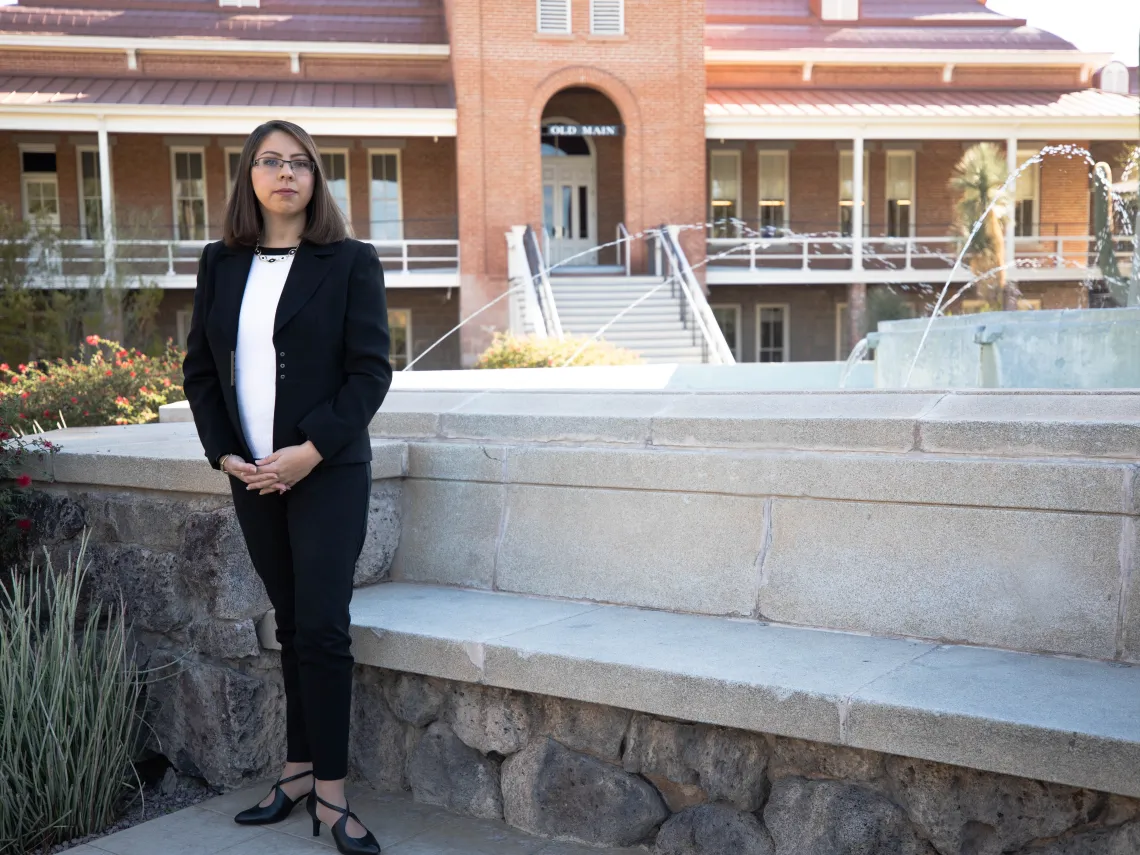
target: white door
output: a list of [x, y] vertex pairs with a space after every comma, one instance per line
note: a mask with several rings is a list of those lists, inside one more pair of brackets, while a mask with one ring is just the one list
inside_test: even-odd
[[550, 263], [552, 267], [561, 263], [573, 266], [597, 264], [597, 250], [596, 181], [593, 157], [555, 157], [543, 157], [543, 185], [544, 225], [550, 248]]

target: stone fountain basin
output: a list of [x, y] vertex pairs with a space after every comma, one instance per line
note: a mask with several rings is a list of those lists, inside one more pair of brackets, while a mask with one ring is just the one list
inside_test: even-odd
[[876, 388], [1012, 388], [1107, 389], [1140, 388], [1140, 308], [996, 312], [936, 318], [908, 383], [907, 375], [929, 320], [925, 318], [883, 322], [869, 340], [875, 350]]

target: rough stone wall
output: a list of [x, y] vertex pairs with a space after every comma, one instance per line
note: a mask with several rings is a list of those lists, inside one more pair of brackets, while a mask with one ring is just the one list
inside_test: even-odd
[[[55, 486], [38, 495], [34, 521], [39, 546], [51, 553], [54, 567], [61, 570], [78, 551], [85, 526], [89, 533], [84, 605], [117, 602], [120, 594], [126, 604], [140, 667], [150, 669], [145, 716], [149, 726], [147, 748], [168, 757], [180, 772], [199, 775], [214, 786], [231, 787], [278, 772], [285, 753], [284, 696], [278, 653], [261, 649], [255, 625], [272, 606], [250, 561], [228, 496]], [[385, 579], [399, 538], [399, 482], [378, 481], [374, 484], [366, 543], [357, 567], [354, 585], [370, 584]]]
[[884, 754], [651, 716], [608, 707], [357, 665], [350, 774], [383, 789], [410, 788], [415, 798], [462, 814], [505, 821], [532, 834], [607, 846], [644, 846], [657, 855], [1121, 855], [1140, 851], [1140, 801], [1093, 791]]

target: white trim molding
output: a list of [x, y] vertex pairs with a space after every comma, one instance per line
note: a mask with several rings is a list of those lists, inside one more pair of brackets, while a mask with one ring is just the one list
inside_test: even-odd
[[1109, 53], [1091, 53], [1072, 50], [965, 50], [854, 48], [809, 48], [778, 50], [745, 50], [705, 48], [706, 65], [758, 65], [769, 64], [790, 65], [807, 63], [855, 65], [932, 65], [943, 66], [950, 64], [959, 66], [978, 65], [1048, 66], [1101, 67], [1113, 59]]
[[726, 116], [706, 116], [706, 139], [723, 140], [842, 140], [860, 136], [875, 140], [1004, 140], [1012, 133], [1022, 137], [1039, 139], [1124, 140], [1134, 139], [1136, 134], [1136, 116], [1102, 117], [1053, 117], [993, 116], [968, 118], [937, 116], [927, 118], [861, 117], [857, 119], [843, 116], [788, 119], [783, 117], [730, 115]]
[[262, 40], [207, 38], [198, 37], [166, 38], [116, 37], [26, 34], [5, 34], [0, 37], [0, 48], [23, 48], [41, 50], [105, 50], [174, 53], [205, 53], [270, 54], [321, 56], [387, 56], [405, 58], [436, 59], [449, 57], [451, 53], [449, 44], [425, 44]]
[[[276, 110], [270, 107], [183, 107], [170, 105], [90, 104], [57, 104], [38, 105], [0, 105], [0, 122], [6, 130], [78, 133], [97, 131], [101, 119], [105, 119], [108, 133], [194, 134], [246, 136], [259, 122], [274, 117]], [[289, 117], [315, 136], [374, 137], [455, 137], [457, 132], [457, 111], [453, 108], [328, 108], [294, 107], [289, 110]]]

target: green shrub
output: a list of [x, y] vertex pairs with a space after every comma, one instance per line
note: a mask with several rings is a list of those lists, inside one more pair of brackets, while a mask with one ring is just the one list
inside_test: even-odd
[[139, 424], [157, 421], [159, 405], [186, 399], [181, 385], [183, 352], [168, 340], [165, 352], [159, 357], [150, 357], [138, 350], [127, 350], [117, 343], [93, 335], [87, 337], [76, 358], [13, 367], [0, 363], [0, 420], [12, 425], [18, 433], [26, 433], [58, 427]]
[[643, 361], [635, 352], [619, 348], [605, 341], [587, 341], [587, 337], [566, 336], [562, 339], [529, 337], [519, 338], [510, 334], [496, 333], [492, 344], [480, 357], [475, 367], [480, 369], [560, 367], [578, 352], [572, 366], [625, 365], [639, 364]]
[[78, 555], [62, 573], [53, 571], [51, 560], [45, 556], [42, 569], [31, 563], [27, 572], [14, 570], [7, 581], [0, 581], [0, 758], [0, 852], [39, 852], [74, 838], [99, 832], [116, 819], [132, 781], [139, 781], [132, 766], [142, 728], [138, 705], [145, 687], [129, 647], [123, 598], [111, 606], [92, 604], [81, 618], [81, 591], [85, 575], [86, 533]]

